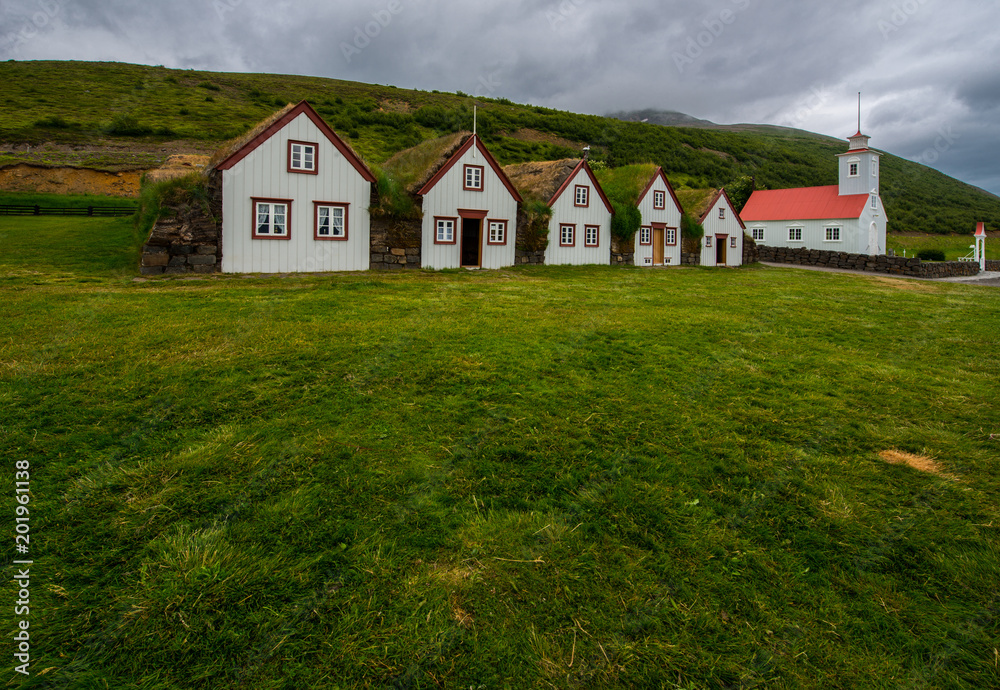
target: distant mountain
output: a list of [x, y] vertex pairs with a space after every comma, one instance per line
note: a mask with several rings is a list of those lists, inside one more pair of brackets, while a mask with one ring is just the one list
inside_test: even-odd
[[673, 110], [644, 109], [632, 111], [623, 111], [609, 114], [608, 117], [627, 122], [645, 123], [671, 127], [688, 127], [731, 132], [750, 133], [758, 133], [774, 135], [804, 136], [827, 140], [840, 142], [841, 140], [804, 130], [774, 125], [742, 123], [738, 124], [724, 125], [701, 119]]

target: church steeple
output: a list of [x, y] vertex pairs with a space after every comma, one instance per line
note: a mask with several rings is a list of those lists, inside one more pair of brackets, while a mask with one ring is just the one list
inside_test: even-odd
[[839, 195], [843, 196], [848, 195], [870, 194], [876, 197], [880, 194], [880, 177], [879, 164], [880, 154], [869, 147], [870, 137], [861, 132], [861, 105], [859, 92], [858, 132], [848, 138], [849, 146], [847, 152], [840, 154]]

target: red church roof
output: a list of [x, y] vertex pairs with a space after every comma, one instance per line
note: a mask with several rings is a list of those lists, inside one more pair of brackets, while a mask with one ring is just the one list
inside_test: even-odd
[[760, 190], [753, 193], [740, 214], [743, 222], [860, 218], [870, 197], [866, 194], [840, 196], [838, 184], [830, 186], [776, 190]]

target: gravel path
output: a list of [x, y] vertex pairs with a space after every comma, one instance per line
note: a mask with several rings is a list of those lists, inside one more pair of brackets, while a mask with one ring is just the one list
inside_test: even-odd
[[794, 264], [759, 262], [765, 266], [783, 268], [790, 268], [815, 271], [886, 277], [913, 280], [922, 280], [932, 282], [941, 282], [969, 284], [1000, 287], [1000, 272], [992, 271], [982, 272], [976, 276], [943, 278], [933, 279], [882, 273], [816, 266], [807, 266]]

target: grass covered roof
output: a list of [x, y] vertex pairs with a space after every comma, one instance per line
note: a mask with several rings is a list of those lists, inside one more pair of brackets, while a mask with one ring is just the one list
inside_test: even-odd
[[540, 201], [547, 204], [580, 163], [580, 159], [565, 159], [556, 161], [533, 162], [504, 166], [503, 171], [525, 199]]
[[467, 141], [473, 134], [469, 132], [459, 132], [423, 142], [414, 147], [401, 151], [390, 158], [380, 167], [411, 194], [416, 194], [447, 162]]
[[685, 190], [676, 191], [676, 195], [682, 207], [682, 210], [690, 216], [698, 220], [702, 219], [705, 214], [716, 198], [720, 190], [712, 188], [707, 189]]
[[646, 189], [659, 167], [652, 163], [623, 166], [616, 168], [595, 170], [595, 174], [604, 192], [612, 202], [620, 204], [637, 205], [640, 196]]
[[205, 170], [211, 170], [234, 154], [264, 132], [275, 123], [297, 107], [297, 104], [290, 103], [285, 106], [260, 122], [243, 135], [232, 139], [221, 146], [211, 157]]

